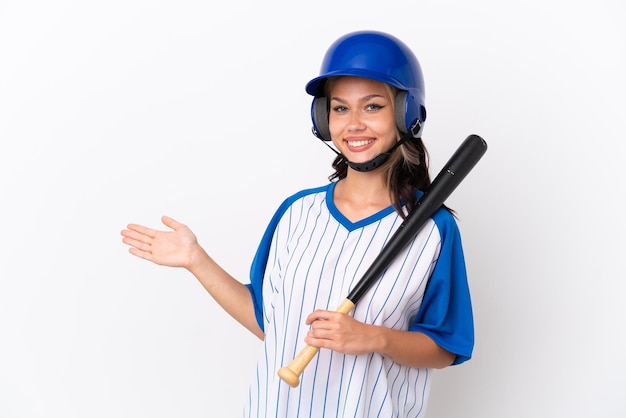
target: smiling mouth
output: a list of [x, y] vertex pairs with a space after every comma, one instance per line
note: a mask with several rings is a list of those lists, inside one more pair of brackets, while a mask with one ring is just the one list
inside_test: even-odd
[[346, 141], [349, 147], [361, 147], [369, 144], [373, 142], [374, 142], [373, 138], [368, 140], [348, 141]]

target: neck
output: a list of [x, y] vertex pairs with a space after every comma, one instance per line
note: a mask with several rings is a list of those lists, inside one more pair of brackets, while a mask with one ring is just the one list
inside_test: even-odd
[[335, 196], [347, 200], [354, 201], [355, 203], [383, 205], [387, 206], [391, 203], [389, 190], [382, 175], [372, 173], [350, 172], [345, 178], [339, 181], [335, 187]]

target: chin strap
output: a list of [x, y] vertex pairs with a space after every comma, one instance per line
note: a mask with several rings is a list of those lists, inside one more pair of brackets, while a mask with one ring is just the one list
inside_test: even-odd
[[[373, 170], [380, 166], [388, 159], [392, 152], [409, 139], [417, 137], [421, 129], [421, 124], [419, 120], [417, 120], [416, 124], [406, 133], [386, 152], [378, 155], [369, 161], [358, 163], [351, 162], [344, 157], [348, 165], [353, 169], [360, 172], [368, 172]], [[321, 141], [338, 155], [343, 155], [330, 146], [327, 141]], [[313, 130], [314, 135], [316, 135], [315, 130]]]

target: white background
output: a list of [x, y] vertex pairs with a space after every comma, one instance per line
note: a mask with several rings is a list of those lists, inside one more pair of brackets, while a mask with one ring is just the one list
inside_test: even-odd
[[472, 361], [437, 372], [428, 413], [430, 418], [626, 417], [625, 302], [626, 281], [623, 208], [626, 107], [626, 7], [623, 1], [462, 1], [241, 1], [237, 2], [118, 0], [104, 2], [0, 0], [0, 418], [77, 417], [239, 417], [259, 342], [223, 313], [187, 271], [157, 266], [129, 255], [118, 232], [130, 221], [160, 227], [160, 215], [167, 214], [189, 225], [212, 256], [243, 282], [247, 282], [248, 267], [266, 223], [283, 198], [300, 189], [326, 183], [333, 154], [310, 134], [309, 104], [303, 85], [317, 74], [323, 54], [333, 40], [356, 29], [378, 29], [396, 34], [415, 50], [425, 73], [428, 116], [424, 134], [434, 175], [468, 134], [479, 134], [489, 143], [489, 150], [447, 203], [459, 212], [475, 310], [476, 344]]

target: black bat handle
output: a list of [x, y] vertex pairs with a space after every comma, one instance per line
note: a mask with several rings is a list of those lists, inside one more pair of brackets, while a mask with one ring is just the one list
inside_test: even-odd
[[487, 143], [479, 135], [469, 135], [450, 158], [419, 200], [416, 206], [388, 241], [374, 261], [347, 297], [351, 301], [355, 304], [360, 300], [363, 295], [384, 272], [399, 252], [414, 238], [425, 223], [445, 201], [483, 156], [487, 149]]

